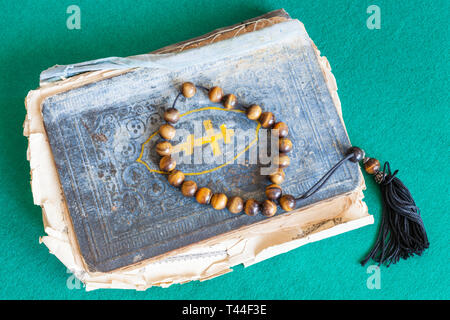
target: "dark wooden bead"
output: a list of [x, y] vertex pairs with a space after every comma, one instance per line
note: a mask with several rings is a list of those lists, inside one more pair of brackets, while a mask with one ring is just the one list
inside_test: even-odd
[[164, 141], [163, 142], [159, 142], [156, 146], [156, 151], [160, 156], [164, 156], [172, 154], [171, 153], [173, 148], [170, 142]]
[[209, 91], [209, 99], [213, 102], [219, 102], [222, 100], [223, 96], [223, 90], [219, 87], [212, 87]]
[[198, 190], [195, 195], [197, 202], [201, 204], [209, 204], [212, 196], [212, 192], [209, 188], [203, 187], [199, 189]]
[[291, 140], [287, 138], [281, 138], [279, 141], [279, 151], [283, 153], [287, 153], [291, 151], [293, 149], [293, 145]]
[[185, 178], [185, 176], [182, 171], [177, 170], [175, 170], [171, 172], [168, 177], [169, 184], [175, 187], [179, 187], [183, 182]]
[[162, 124], [159, 129], [159, 133], [161, 137], [167, 140], [170, 140], [174, 138], [176, 133], [176, 130], [172, 125], [168, 124]]
[[169, 155], [167, 156], [163, 156], [160, 161], [159, 166], [162, 171], [170, 172], [171, 171], [175, 169], [176, 165], [176, 161]]
[[243, 210], [244, 204], [244, 203], [243, 199], [237, 196], [233, 196], [235, 197], [232, 197], [228, 200], [227, 207], [230, 212], [235, 214], [239, 213]]
[[196, 88], [194, 84], [190, 82], [186, 82], [182, 84], [182, 93], [186, 98], [190, 98], [194, 96], [196, 92]]
[[277, 132], [279, 137], [282, 138], [286, 137], [288, 134], [289, 130], [287, 125], [283, 122], [278, 122], [276, 123], [275, 123], [272, 129], [273, 130], [278, 130]]
[[269, 217], [270, 217], [276, 214], [277, 208], [276, 204], [272, 201], [268, 200], [266, 200], [262, 203], [261, 208], [261, 212], [264, 216]]
[[353, 157], [349, 159], [351, 161], [355, 163], [360, 161], [364, 159], [365, 153], [363, 150], [357, 147], [351, 147], [347, 152], [347, 154], [353, 154]]
[[258, 214], [260, 212], [261, 208], [260, 204], [254, 199], [248, 199], [245, 203], [244, 212], [249, 216], [254, 216]]
[[276, 200], [280, 198], [282, 194], [282, 190], [280, 186], [276, 184], [272, 184], [268, 186], [267, 186], [265, 190], [266, 197], [271, 200]]
[[269, 178], [272, 183], [280, 185], [278, 184], [280, 184], [284, 181], [285, 177], [285, 175], [284, 171], [280, 168], [277, 169], [277, 170], [269, 175]]
[[253, 120], [258, 120], [262, 113], [262, 110], [260, 106], [255, 104], [253, 105], [252, 105], [248, 108], [246, 113], [248, 118], [248, 119]]
[[175, 108], [170, 108], [166, 110], [164, 114], [164, 118], [167, 122], [172, 123], [176, 123], [180, 119], [180, 115], [177, 109]]
[[236, 100], [236, 96], [233, 94], [229, 94], [224, 97], [223, 104], [226, 109], [230, 109], [229, 110], [234, 108], [237, 102]]
[[287, 211], [291, 211], [294, 209], [295, 209], [296, 204], [296, 200], [295, 199], [292, 195], [283, 195], [280, 199], [279, 203], [283, 210]]
[[270, 128], [274, 125], [275, 121], [275, 117], [273, 113], [271, 112], [263, 112], [260, 117], [259, 120], [260, 123], [263, 128]]
[[379, 171], [380, 167], [380, 163], [377, 159], [373, 158], [368, 158], [367, 161], [364, 162], [364, 166], [365, 170], [368, 174], [374, 174]]
[[225, 208], [227, 204], [228, 199], [226, 195], [222, 193], [217, 193], [219, 194], [214, 194], [211, 198], [211, 205], [214, 209], [219, 210], [221, 210]]
[[280, 154], [276, 157], [275, 158], [275, 164], [281, 168], [285, 168], [289, 166], [290, 164], [290, 159], [287, 155], [283, 153], [278, 153]]
[[197, 191], [197, 185], [194, 181], [190, 180], [186, 180], [182, 183], [181, 187], [181, 191], [184, 196], [189, 197], [193, 197]]

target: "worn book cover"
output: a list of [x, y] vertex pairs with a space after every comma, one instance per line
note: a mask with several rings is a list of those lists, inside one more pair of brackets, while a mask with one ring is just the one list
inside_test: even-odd
[[[151, 286], [207, 279], [230, 271], [230, 267], [239, 263], [251, 264], [306, 243], [372, 223], [372, 219], [362, 201], [364, 182], [358, 165], [345, 164], [313, 197], [297, 202], [297, 210], [286, 212], [279, 208], [275, 217], [234, 215], [226, 210], [218, 211], [184, 196], [167, 182], [167, 176], [158, 169], [159, 156], [154, 152], [164, 109], [171, 106], [183, 82], [190, 81], [206, 87], [217, 86], [235, 94], [242, 105], [256, 103], [275, 114], [278, 120], [288, 124], [294, 148], [290, 154], [291, 164], [285, 171], [286, 179], [282, 186], [285, 194], [301, 195], [342, 157], [350, 144], [342, 118], [335, 82], [326, 59], [321, 57], [302, 24], [281, 10], [233, 26], [220, 29], [201, 37], [159, 50], [154, 53], [126, 58], [108, 58], [70, 66], [56, 66], [41, 74], [41, 88], [28, 94], [25, 133], [29, 138], [29, 156], [32, 172], [32, 186], [35, 203], [42, 206], [47, 235], [41, 240], [91, 289], [106, 287], [145, 289]], [[229, 195], [263, 200], [268, 177], [261, 174], [261, 163], [252, 162], [266, 133], [256, 121], [250, 121], [239, 109], [229, 110], [209, 101], [208, 96], [200, 91], [193, 99], [182, 99], [176, 104], [182, 115], [177, 127], [176, 146], [177, 168], [198, 184]], [[200, 164], [191, 158], [199, 149], [202, 157]], [[196, 151], [190, 146], [197, 138]]]

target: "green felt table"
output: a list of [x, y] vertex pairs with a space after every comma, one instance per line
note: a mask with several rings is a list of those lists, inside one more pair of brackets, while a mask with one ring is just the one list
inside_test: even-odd
[[[449, 235], [449, 108], [449, 1], [335, 1], [313, 0], [180, 1], [88, 1], [84, 0], [42, 1], [4, 1], [0, 7], [0, 73], [2, 77], [0, 84], [0, 220], [0, 299], [435, 299], [450, 298]], [[63, 264], [37, 239], [44, 234], [40, 207], [34, 206], [30, 187], [29, 164], [26, 159], [27, 140], [22, 135], [22, 124], [25, 116], [24, 99], [28, 91], [38, 87], [39, 72], [55, 64], [67, 64], [111, 56], [127, 56], [149, 52], [164, 46], [200, 35], [219, 27], [227, 26], [282, 7], [293, 17], [302, 21], [315, 44], [329, 60], [338, 83], [344, 118], [351, 141], [379, 159], [390, 161], [392, 166], [400, 169], [398, 176], [409, 188], [421, 210], [431, 245], [424, 255], [381, 269], [381, 289], [369, 289], [367, 285], [368, 273], [359, 263], [374, 241], [380, 216], [379, 188], [367, 174], [365, 200], [377, 224], [304, 246], [247, 268], [238, 266], [230, 273], [206, 282], [192, 282], [163, 289], [155, 287], [143, 292], [124, 290], [99, 290], [91, 292], [66, 286], [70, 275]], [[67, 7], [74, 4], [81, 8], [81, 30], [70, 30], [66, 27]], [[367, 7], [374, 4], [381, 8], [381, 29], [367, 29]]]

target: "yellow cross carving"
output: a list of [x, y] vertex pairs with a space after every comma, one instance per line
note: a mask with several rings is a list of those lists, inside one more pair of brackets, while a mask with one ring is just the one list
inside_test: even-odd
[[194, 135], [192, 134], [187, 137], [185, 142], [177, 145], [173, 148], [173, 153], [183, 152], [187, 155], [192, 155], [194, 147], [199, 146], [206, 144], [210, 144], [213, 152], [214, 157], [222, 154], [218, 141], [223, 140], [225, 144], [229, 144], [231, 140], [230, 139], [234, 134], [234, 130], [230, 129], [227, 129], [225, 123], [220, 126], [221, 133], [215, 133], [212, 124], [211, 120], [206, 120], [202, 122], [206, 132], [206, 137], [194, 139]]

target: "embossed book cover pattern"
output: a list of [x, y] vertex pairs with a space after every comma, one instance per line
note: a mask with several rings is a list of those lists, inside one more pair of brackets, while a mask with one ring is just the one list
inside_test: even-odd
[[[219, 85], [227, 92], [234, 92], [241, 104], [259, 103], [263, 109], [272, 111], [278, 119], [288, 124], [294, 149], [290, 155], [292, 164], [286, 170], [286, 180], [282, 185], [284, 193], [298, 195], [305, 191], [339, 159], [349, 145], [348, 138], [332, 101], [312, 47], [294, 39], [269, 45], [265, 49], [230, 55], [212, 62], [191, 65], [173, 70], [138, 69], [120, 76], [100, 81], [50, 97], [43, 104], [44, 122], [81, 252], [90, 269], [98, 271], [109, 271], [266, 219], [262, 216], [250, 217], [244, 214], [234, 215], [225, 210], [217, 211], [184, 196], [167, 182], [167, 177], [158, 171], [159, 156], [154, 152], [154, 145], [160, 140], [156, 132], [162, 122], [163, 109], [171, 106], [182, 81], [190, 81], [206, 86]], [[205, 164], [182, 164], [178, 167], [200, 186], [206, 186], [217, 192], [263, 200], [267, 178], [260, 175], [259, 165], [249, 164], [248, 159], [262, 133], [256, 121], [248, 120], [242, 112], [224, 110], [220, 104], [211, 103], [200, 90], [195, 97], [187, 100], [182, 98], [176, 106], [183, 115], [176, 127], [194, 132], [194, 126], [200, 124], [204, 136], [177, 136], [177, 144], [182, 156], [190, 153], [186, 139], [203, 139], [197, 145], [203, 152]], [[357, 166], [344, 165], [316, 195], [296, 205], [300, 207], [353, 190], [359, 184]], [[236, 134], [241, 129], [249, 133], [243, 143]], [[222, 160], [231, 152], [239, 156], [228, 162]], [[277, 215], [283, 215], [283, 211], [279, 207]]]

